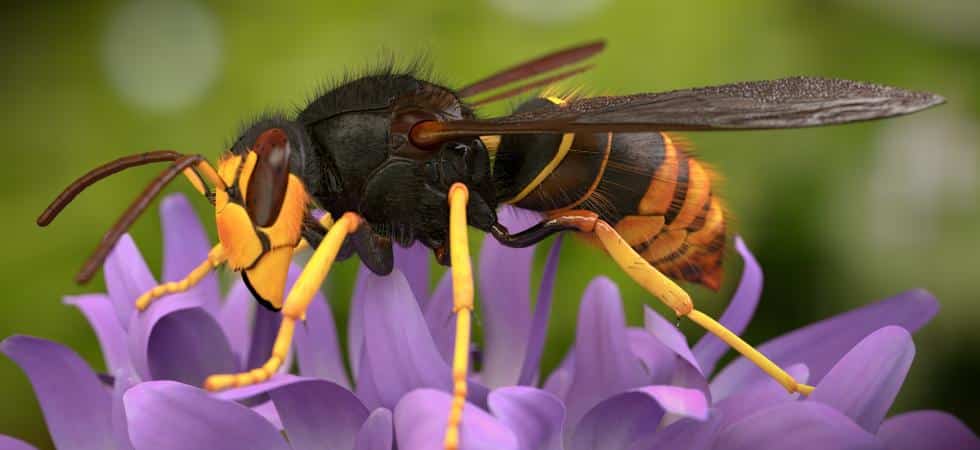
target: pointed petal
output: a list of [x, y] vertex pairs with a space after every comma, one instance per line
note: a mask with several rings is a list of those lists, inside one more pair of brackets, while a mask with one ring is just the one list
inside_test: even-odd
[[553, 297], [554, 286], [557, 270], [562, 240], [562, 236], [560, 234], [555, 240], [549, 252], [544, 268], [532, 319], [527, 348], [522, 366], [518, 384], [527, 385], [534, 383], [538, 376], [539, 366], [547, 331]]
[[352, 392], [336, 384], [321, 380], [308, 380], [295, 383], [273, 390], [270, 394], [289, 438], [291, 446], [296, 450], [312, 450], [323, 448], [324, 443], [330, 443], [331, 448], [339, 450], [352, 450], [359, 430], [368, 416], [368, 411]]
[[338, 384], [349, 389], [350, 385], [344, 365], [337, 338], [337, 333], [329, 304], [322, 293], [318, 293], [312, 301], [307, 311], [306, 321], [296, 327], [295, 338], [300, 375], [324, 379]]
[[430, 260], [431, 250], [419, 242], [417, 242], [410, 247], [406, 248], [396, 245], [393, 246], [394, 254], [394, 267], [403, 273], [407, 280], [416, 299], [420, 305], [425, 305], [429, 298], [430, 270]]
[[[444, 392], [430, 389], [418, 389], [407, 394], [398, 404], [394, 412], [395, 431], [398, 448], [408, 450], [442, 448], [451, 400], [450, 395]], [[512, 431], [499, 421], [473, 404], [465, 403], [463, 411], [460, 435], [461, 450], [518, 450], [517, 438]]]
[[520, 375], [530, 334], [531, 319], [530, 288], [531, 265], [533, 261], [534, 247], [522, 248], [507, 248], [488, 235], [484, 240], [479, 259], [479, 288], [482, 301], [484, 332], [484, 360], [481, 377], [488, 386], [495, 387], [515, 384]]
[[[192, 206], [183, 194], [177, 193], [168, 196], [162, 200], [160, 206], [163, 240], [163, 261], [162, 280], [167, 281], [181, 280], [196, 267], [206, 260], [211, 247], [207, 234]], [[215, 314], [219, 311], [221, 297], [217, 275], [213, 271], [183, 294], [172, 295], [176, 297], [184, 297], [195, 298], [209, 313]]]
[[[763, 273], [759, 264], [740, 236], [735, 236], [735, 246], [743, 261], [744, 266], [739, 284], [728, 306], [718, 321], [738, 336], [745, 330], [755, 311], [761, 294], [763, 283]], [[707, 332], [694, 346], [693, 351], [704, 374], [710, 375], [714, 370], [719, 359], [729, 350], [729, 346], [723, 342], [716, 336]]]
[[440, 280], [433, 294], [429, 300], [423, 307], [423, 314], [431, 335], [440, 354], [445, 362], [451, 362], [455, 337], [456, 318], [453, 312], [452, 283], [450, 272], [446, 271]]
[[653, 335], [660, 341], [699, 373], [703, 373], [698, 362], [687, 343], [686, 337], [680, 331], [675, 324], [670, 322], [647, 306], [644, 306], [644, 328]]
[[173, 381], [156, 381], [139, 384], [131, 389], [123, 396], [130, 434], [135, 448], [161, 450], [208, 449], [212, 450], [237, 449], [290, 450], [278, 430], [262, 417], [242, 405], [231, 401], [218, 399], [199, 389]]
[[0, 350], [20, 366], [29, 379], [44, 415], [48, 430], [55, 445], [59, 448], [87, 450], [116, 449], [113, 434], [111, 396], [91, 368], [73, 351], [57, 343], [28, 336], [12, 336], [0, 342]]
[[630, 351], [627, 330], [618, 289], [614, 283], [605, 277], [598, 277], [589, 284], [584, 293], [579, 313], [574, 350], [573, 376], [566, 400], [568, 424], [574, 426], [589, 409], [608, 397], [626, 390], [643, 385], [647, 378], [640, 362]]
[[653, 334], [642, 328], [630, 327], [628, 331], [631, 351], [643, 364], [646, 372], [652, 384], [671, 384], [676, 365], [680, 362], [675, 352], [659, 341]]
[[814, 402], [785, 402], [743, 418], [722, 429], [718, 435], [717, 442], [724, 443], [726, 450], [822, 450], [829, 449], [852, 450], [878, 449], [882, 448], [875, 438], [835, 410], [825, 405]]
[[901, 414], [890, 418], [881, 425], [878, 432], [878, 437], [886, 446], [890, 450], [944, 450], [949, 449], [980, 450], [980, 440], [975, 433], [960, 420], [946, 412], [923, 410]]
[[[363, 380], [376, 388], [380, 404], [365, 404], [370, 408], [381, 406], [393, 409], [401, 397], [414, 389], [428, 387], [449, 391], [451, 387], [451, 370], [436, 349], [420, 310], [412, 295], [406, 280], [398, 270], [382, 278], [368, 273], [365, 285], [364, 308], [365, 331], [363, 352], [371, 369], [369, 373], [358, 373], [358, 386]], [[485, 402], [486, 390], [470, 382], [471, 399], [481, 403]]]
[[[364, 314], [364, 307], [368, 293], [368, 288], [367, 284], [369, 277], [373, 275], [364, 265], [361, 265], [358, 271], [349, 308], [348, 331], [347, 329], [348, 339], [347, 344], [350, 361], [361, 361], [361, 353], [364, 342], [364, 327], [365, 323]], [[352, 364], [352, 374], [356, 379], [359, 374], [360, 364]]]
[[135, 312], [135, 302], [137, 298], [157, 284], [145, 261], [128, 232], [122, 236], [108, 256], [103, 266], [106, 288], [120, 322], [124, 326], [129, 326], [131, 313]]
[[88, 294], [76, 296], [69, 296], [64, 298], [64, 303], [77, 307], [86, 318], [95, 333], [101, 349], [108, 372], [113, 373], [120, 370], [127, 370], [130, 366], [126, 332], [119, 320], [113, 304], [108, 296], [103, 294]]
[[252, 295], [239, 276], [234, 282], [218, 315], [218, 320], [233, 352], [241, 367], [245, 367], [248, 355], [248, 351], [251, 341], [252, 324], [257, 304]]
[[283, 426], [281, 420], [273, 402], [270, 400], [261, 403], [257, 406], [252, 406], [250, 410], [261, 416], [271, 424], [278, 430], [283, 430]]
[[214, 317], [199, 307], [181, 305], [175, 302], [153, 303], [144, 313], [134, 315], [130, 326], [129, 343], [130, 356], [140, 378], [146, 380], [169, 379], [199, 386], [209, 374], [235, 372], [240, 368], [223, 332]]
[[393, 430], [393, 416], [390, 410], [382, 408], [378, 408], [372, 412], [362, 426], [358, 433], [354, 448], [354, 450], [391, 450], [394, 441]]
[[488, 399], [489, 410], [500, 422], [514, 432], [522, 450], [561, 450], [562, 428], [566, 410], [559, 399], [548, 392], [534, 388], [521, 386], [499, 388], [492, 392]]
[[569, 388], [570, 388], [572, 380], [572, 371], [569, 369], [562, 369], [560, 368], [553, 371], [548, 377], [542, 387], [543, 390], [550, 393], [558, 398], [564, 403], [567, 398]]
[[126, 392], [131, 388], [139, 383], [139, 380], [131, 370], [121, 370], [115, 373], [112, 394], [112, 405], [111, 416], [114, 438], [117, 446], [117, 450], [133, 450], [128, 430], [123, 399]]
[[634, 443], [650, 441], [657, 432], [661, 418], [667, 413], [703, 421], [708, 418], [708, 404], [702, 392], [696, 390], [669, 386], [647, 386], [615, 395], [599, 403], [586, 414], [574, 429], [573, 435], [566, 432], [566, 442], [568, 450], [621, 449], [629, 449]]
[[[870, 333], [888, 325], [898, 325], [912, 332], [920, 328], [934, 316], [938, 308], [938, 304], [934, 296], [923, 290], [913, 290], [896, 296], [810, 325], [769, 341], [757, 348], [779, 366], [784, 367], [797, 363], [803, 363], [810, 369], [811, 383], [819, 383], [828, 370], [848, 351]], [[717, 401], [756, 380], [766, 377], [755, 365], [744, 358], [738, 358], [726, 367], [713, 379], [711, 387], [713, 398]]]
[[893, 402], [904, 381], [913, 360], [915, 349], [908, 331], [901, 327], [889, 326], [876, 331], [863, 340], [842, 358], [825, 376], [816, 387], [809, 400], [824, 403], [838, 410], [870, 433], [875, 433]]
[[[780, 403], [798, 400], [799, 394], [791, 394], [773, 379], [768, 378], [759, 381], [718, 402], [714, 406], [721, 414], [722, 427], [762, 410]], [[799, 382], [806, 383], [809, 376], [808, 370], [805, 365], [797, 364], [787, 368], [785, 370]]]
[[15, 438], [8, 436], [4, 435], [0, 435], [0, 450], [36, 450], [36, 448], [30, 445], [25, 442]]

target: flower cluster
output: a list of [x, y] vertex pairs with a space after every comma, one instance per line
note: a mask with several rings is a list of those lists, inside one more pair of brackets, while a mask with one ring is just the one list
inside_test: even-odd
[[[26, 336], [7, 337], [0, 349], [22, 367], [34, 387], [53, 440], [59, 448], [84, 449], [374, 449], [440, 449], [450, 401], [450, 358], [454, 334], [450, 279], [446, 277], [429, 290], [429, 253], [423, 248], [397, 249], [395, 273], [380, 278], [363, 269], [358, 275], [347, 333], [348, 376], [328, 302], [319, 294], [297, 334], [294, 349], [299, 374], [280, 373], [262, 384], [213, 394], [198, 389], [206, 374], [252, 368], [268, 355], [279, 317], [256, 307], [240, 281], [222, 299], [217, 278], [211, 275], [190, 291], [161, 299], [143, 313], [134, 312], [131, 301], [156, 282], [129, 237], [121, 241], [104, 266], [108, 293], [66, 298], [86, 316], [99, 339], [109, 374], [97, 374], [71, 350], [54, 342]], [[535, 302], [530, 296], [533, 249], [508, 249], [487, 238], [480, 255], [479, 276], [484, 337], [481, 371], [472, 375], [462, 425], [462, 442], [465, 449], [636, 449], [980, 449], [976, 435], [952, 415], [935, 411], [918, 411], [885, 418], [913, 361], [914, 349], [910, 334], [927, 323], [938, 309], [935, 299], [925, 291], [908, 292], [806, 327], [769, 341], [759, 348], [798, 379], [817, 387], [808, 399], [789, 394], [749, 362], [738, 358], [716, 374], [715, 367], [728, 348], [713, 336], [704, 336], [692, 348], [672, 323], [646, 308], [643, 327], [627, 326], [617, 287], [605, 277], [593, 280], [582, 296], [574, 345], [556, 370], [544, 377], [539, 368], [559, 258], [560, 239], [551, 247]], [[165, 279], [176, 279], [203, 259], [209, 249], [205, 232], [183, 196], [171, 196], [162, 203]], [[762, 271], [740, 239], [735, 242], [745, 266], [737, 291], [720, 321], [738, 334], [749, 324], [762, 288]], [[0, 435], [0, 449], [27, 449], [29, 445]], [[527, 219], [519, 214], [501, 213], [508, 225], [518, 229]], [[299, 268], [292, 267], [288, 287], [295, 280]]]

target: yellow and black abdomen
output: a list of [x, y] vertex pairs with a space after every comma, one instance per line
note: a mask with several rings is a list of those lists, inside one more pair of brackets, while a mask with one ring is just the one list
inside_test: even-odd
[[[718, 290], [722, 276], [721, 263], [726, 241], [726, 229], [723, 207], [713, 192], [711, 172], [664, 133], [616, 133], [578, 134], [567, 133], [563, 135], [514, 135], [502, 137], [496, 153], [494, 172], [499, 201], [553, 216], [572, 210], [585, 210], [597, 213], [601, 219], [613, 225], [629, 244], [648, 261], [671, 278], [699, 283]], [[547, 99], [531, 100], [539, 105]]]

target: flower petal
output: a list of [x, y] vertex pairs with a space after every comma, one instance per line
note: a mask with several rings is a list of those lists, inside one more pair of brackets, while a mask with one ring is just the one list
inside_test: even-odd
[[[349, 308], [348, 328], [347, 332], [348, 338], [347, 344], [350, 361], [357, 362], [361, 361], [361, 351], [364, 344], [364, 307], [366, 300], [366, 296], [369, 295], [367, 283], [372, 273], [362, 264], [359, 269], [357, 274]], [[359, 374], [360, 364], [352, 364], [352, 375], [356, 378]]]
[[570, 433], [566, 431], [566, 447], [571, 450], [627, 449], [639, 442], [647, 442], [656, 434], [661, 420], [665, 413], [704, 421], [708, 418], [708, 403], [703, 393], [697, 390], [670, 386], [656, 385], [631, 390], [611, 397], [603, 401], [590, 410]]
[[271, 424], [278, 430], [283, 430], [283, 426], [281, 420], [273, 402], [270, 400], [260, 403], [256, 406], [251, 406], [251, 410], [261, 416]]
[[[887, 325], [899, 325], [913, 333], [934, 316], [938, 308], [936, 298], [924, 290], [913, 290], [888, 299], [821, 321], [774, 339], [757, 348], [778, 365], [784, 367], [797, 363], [803, 363], [810, 369], [811, 383], [818, 383], [832, 366], [848, 351], [870, 333]], [[755, 380], [767, 377], [754, 364], [740, 357], [727, 366], [713, 379], [711, 387], [713, 397], [716, 402]]]
[[563, 422], [565, 417], [565, 408], [559, 399], [546, 391], [524, 386], [502, 387], [490, 393], [488, 399], [489, 410], [499, 421], [515, 433], [521, 450], [561, 450]]
[[312, 450], [323, 448], [325, 443], [329, 443], [331, 449], [352, 450], [359, 430], [368, 416], [368, 411], [352, 392], [336, 384], [322, 380], [307, 380], [285, 386], [269, 392], [282, 421], [292, 447], [296, 450]]
[[270, 357], [282, 318], [281, 313], [260, 307], [255, 310], [246, 362], [242, 369], [247, 370], [258, 367], [265, 363]]
[[915, 353], [915, 349], [908, 331], [901, 327], [889, 326], [876, 331], [859, 343], [834, 366], [816, 386], [814, 391], [808, 399], [829, 405], [855, 421], [859, 426], [872, 433], [876, 432], [898, 393], [910, 368]]
[[510, 231], [514, 233], [522, 231], [538, 223], [543, 219], [541, 213], [522, 208], [517, 207], [510, 205], [501, 205], [497, 212], [498, 222], [506, 227]]
[[[735, 236], [735, 246], [743, 261], [744, 266], [739, 284], [719, 322], [738, 336], [745, 330], [755, 311], [761, 294], [763, 283], [763, 273], [759, 264], [740, 236]], [[712, 333], [707, 333], [694, 345], [693, 352], [704, 374], [709, 375], [713, 372], [718, 360], [731, 348]]]
[[199, 386], [209, 374], [239, 371], [239, 365], [217, 321], [201, 307], [182, 305], [175, 302], [152, 303], [149, 309], [132, 317], [129, 338], [130, 357], [138, 374], [145, 380], [168, 379]]
[[[799, 398], [798, 394], [791, 394], [781, 385], [771, 378], [765, 378], [718, 402], [713, 406], [720, 412], [722, 427], [727, 425], [757, 412], [783, 402], [795, 401]], [[809, 377], [808, 369], [803, 364], [797, 364], [786, 368], [786, 371], [800, 383], [806, 383]]]
[[675, 352], [659, 341], [655, 336], [645, 329], [631, 326], [628, 330], [631, 351], [642, 362], [652, 384], [670, 384], [676, 365], [680, 362]]
[[96, 335], [108, 372], [113, 373], [120, 370], [126, 370], [131, 366], [128, 350], [126, 332], [119, 320], [112, 302], [108, 296], [103, 294], [87, 294], [76, 296], [69, 296], [64, 298], [64, 303], [72, 305], [78, 308], [86, 318]]
[[877, 436], [886, 446], [890, 450], [944, 450], [949, 449], [980, 450], [980, 439], [961, 421], [950, 414], [940, 411], [923, 410], [901, 414], [890, 418], [883, 423], [879, 429]]
[[743, 418], [722, 429], [717, 438], [717, 443], [723, 443], [726, 450], [821, 450], [830, 449], [851, 450], [878, 449], [882, 448], [875, 438], [832, 408], [816, 402], [785, 402]]
[[515, 384], [519, 378], [524, 359], [531, 327], [530, 278], [535, 247], [519, 248], [505, 247], [492, 237], [488, 235], [484, 240], [479, 259], [479, 286], [482, 302], [484, 333], [484, 360], [481, 375], [484, 382], [491, 387], [495, 387]]
[[337, 335], [329, 303], [319, 291], [310, 304], [307, 311], [306, 320], [296, 328], [295, 339], [300, 375], [328, 380], [349, 389], [350, 385], [341, 355]]
[[429, 300], [423, 306], [423, 314], [430, 333], [437, 348], [444, 361], [451, 362], [455, 340], [456, 317], [453, 312], [452, 283], [450, 272], [446, 270]]
[[[442, 448], [451, 400], [448, 393], [431, 389], [418, 389], [405, 395], [394, 410], [394, 418], [396, 438], [399, 449], [409, 450], [432, 449]], [[460, 435], [460, 450], [518, 450], [518, 443], [516, 435], [502, 423], [473, 404], [468, 403], [464, 404]]]
[[406, 248], [399, 245], [393, 245], [394, 255], [394, 267], [403, 273], [416, 299], [420, 305], [425, 305], [429, 298], [430, 270], [430, 260], [431, 250], [419, 242], [417, 242], [410, 247]]
[[261, 383], [238, 387], [220, 391], [211, 395], [220, 399], [237, 401], [242, 403], [253, 404], [260, 403], [268, 399], [267, 395], [270, 391], [284, 387], [293, 384], [311, 380], [311, 378], [297, 376], [289, 374], [276, 374], [266, 381]]
[[249, 347], [251, 343], [251, 337], [253, 318], [257, 304], [248, 288], [239, 277], [233, 284], [218, 315], [218, 320], [227, 338], [231, 348], [241, 366], [245, 368]]
[[115, 441], [117, 445], [117, 450], [132, 450], [133, 448], [129, 435], [123, 397], [128, 390], [139, 383], [139, 380], [131, 370], [120, 370], [115, 373], [113, 382], [111, 418]]
[[44, 415], [51, 437], [56, 447], [85, 450], [117, 449], [113, 437], [111, 396], [91, 368], [73, 351], [57, 343], [28, 336], [12, 336], [0, 342], [0, 350], [18, 364], [28, 377]]
[[378, 408], [371, 413], [363, 424], [358, 433], [354, 447], [354, 450], [391, 450], [394, 441], [393, 430], [393, 417], [390, 410], [383, 408]]
[[8, 436], [4, 435], [0, 435], [0, 450], [36, 450], [36, 448], [29, 444], [25, 442], [15, 438]]
[[130, 235], [127, 233], [122, 236], [108, 256], [103, 266], [103, 271], [108, 294], [111, 299], [120, 323], [124, 326], [129, 325], [131, 315], [135, 310], [135, 302], [137, 298], [157, 284], [145, 261]]
[[640, 441], [633, 445], [630, 450], [709, 450], [715, 442], [716, 436], [722, 425], [721, 414], [711, 413], [706, 420], [687, 418], [681, 419], [661, 429], [646, 441]]
[[526, 352], [517, 384], [528, 385], [534, 383], [538, 376], [540, 359], [543, 349], [547, 331], [553, 297], [554, 286], [562, 241], [562, 237], [560, 234], [554, 241], [548, 255], [543, 272], [534, 309]]
[[630, 351], [627, 330], [618, 289], [614, 283], [605, 277], [597, 277], [586, 288], [579, 311], [574, 352], [573, 374], [566, 401], [568, 424], [573, 426], [594, 406], [610, 396], [631, 388], [642, 386], [648, 379], [639, 360]]
[[[161, 201], [159, 212], [161, 217], [163, 240], [163, 260], [162, 281], [176, 281], [182, 279], [195, 268], [207, 259], [211, 244], [206, 232], [189, 201], [183, 194], [177, 193], [168, 196]], [[221, 296], [217, 274], [212, 271], [184, 293], [171, 295], [176, 298], [182, 297], [185, 302], [188, 298], [193, 298], [211, 314], [218, 314]]]
[[686, 337], [680, 331], [675, 324], [668, 321], [663, 317], [648, 307], [644, 305], [644, 329], [670, 350], [677, 360], [673, 366], [672, 378], [668, 384], [701, 390], [710, 401], [711, 395], [708, 382], [702, 372], [698, 362], [687, 343]]
[[208, 449], [212, 450], [237, 449], [289, 450], [289, 446], [276, 428], [262, 417], [236, 402], [218, 399], [199, 389], [173, 381], [155, 381], [140, 384], [130, 389], [124, 396], [124, 401], [130, 434], [135, 448], [161, 450]]
[[[381, 406], [392, 409], [403, 395], [417, 388], [428, 387], [441, 389], [448, 392], [451, 388], [451, 369], [439, 354], [404, 276], [398, 270], [383, 278], [370, 273], [366, 275], [363, 316], [365, 329], [363, 353], [370, 368], [368, 373], [358, 373], [358, 391], [360, 395], [362, 381], [375, 388], [379, 404], [372, 404], [364, 400], [369, 408]], [[470, 399], [480, 404], [485, 402], [486, 389], [470, 382]]]
[[567, 397], [572, 380], [572, 370], [568, 369], [558, 368], [551, 373], [542, 387], [542, 389], [554, 395], [564, 402]]

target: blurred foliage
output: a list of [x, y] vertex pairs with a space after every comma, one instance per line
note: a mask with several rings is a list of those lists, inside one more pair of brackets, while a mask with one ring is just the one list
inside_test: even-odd
[[[404, 63], [425, 54], [437, 79], [454, 87], [543, 52], [600, 37], [610, 43], [596, 68], [567, 85], [584, 85], [587, 92], [617, 94], [808, 74], [867, 80], [942, 93], [950, 102], [940, 109], [883, 123], [793, 131], [691, 135], [703, 159], [726, 174], [725, 194], [736, 227], [765, 268], [767, 284], [759, 311], [746, 336], [756, 344], [796, 327], [917, 286], [934, 291], [943, 306], [937, 318], [915, 337], [918, 350], [914, 367], [893, 411], [930, 407], [948, 410], [980, 429], [980, 395], [973, 381], [980, 377], [976, 255], [980, 252], [976, 143], [966, 139], [965, 160], [948, 160], [942, 146], [921, 146], [939, 162], [921, 169], [941, 172], [963, 164], [974, 165], [962, 201], [884, 225], [912, 238], [897, 246], [881, 245], [869, 218], [870, 206], [883, 200], [900, 212], [919, 204], [898, 196], [869, 197], [870, 172], [891, 153], [880, 145], [889, 130], [927, 128], [929, 115], [949, 114], [976, 132], [980, 111], [980, 28], [960, 26], [957, 33], [942, 33], [944, 17], [964, 24], [961, 11], [978, 15], [975, 7], [949, 8], [956, 0], [886, 2], [870, 0], [806, 1], [753, 0], [680, 2], [637, 0], [577, 0], [576, 13], [549, 17], [546, 8], [513, 9], [514, 2], [501, 0], [382, 2], [215, 2], [181, 3], [206, 16], [187, 23], [217, 27], [201, 35], [214, 37], [219, 60], [206, 63], [166, 51], [176, 38], [194, 35], [154, 24], [165, 15], [139, 12], [152, 2], [32, 2], [6, 5], [0, 23], [2, 134], [7, 142], [0, 171], [3, 213], [0, 282], [6, 296], [0, 320], [0, 337], [23, 332], [68, 344], [99, 369], [102, 365], [94, 336], [79, 312], [59, 302], [64, 295], [105, 289], [100, 280], [82, 288], [72, 284], [73, 275], [99, 238], [157, 169], [136, 169], [117, 176], [81, 196], [51, 228], [41, 230], [33, 219], [64, 185], [89, 168], [118, 156], [150, 149], [175, 149], [214, 156], [226, 147], [244, 121], [260, 112], [300, 106], [325, 83], [391, 54]], [[553, 368], [572, 339], [579, 297], [589, 279], [604, 274], [619, 283], [631, 323], [639, 323], [642, 303], [655, 303], [594, 249], [570, 238], [563, 251], [545, 366]], [[0, 380], [6, 407], [0, 411], [0, 430], [49, 449], [51, 445], [27, 380], [12, 362], [0, 357]], [[180, 89], [180, 79], [205, 84], [199, 95], [179, 105], [149, 108], [132, 101], [120, 78], [132, 87]], [[147, 214], [131, 231], [155, 271], [160, 268], [160, 231], [154, 214]], [[333, 274], [326, 288], [337, 315], [344, 318], [356, 263], [346, 262]], [[138, 21], [127, 28], [146, 44], [130, 62], [109, 48], [118, 17]], [[728, 282], [720, 294], [692, 287], [694, 298], [708, 313], [719, 314], [735, 283]], [[729, 257], [727, 280], [737, 279], [741, 262]], [[917, 25], [918, 9], [930, 12], [928, 26]], [[191, 76], [200, 68], [214, 73], [210, 81]], [[884, 184], [908, 182], [884, 172]], [[485, 114], [505, 112], [507, 104], [485, 110]], [[204, 201], [196, 202], [203, 217], [210, 217]], [[548, 0], [551, 9], [562, 9], [562, 1]], [[181, 183], [169, 190], [193, 192]], [[926, 197], [926, 204], [939, 204], [942, 198]], [[692, 338], [701, 333], [684, 323]]]

